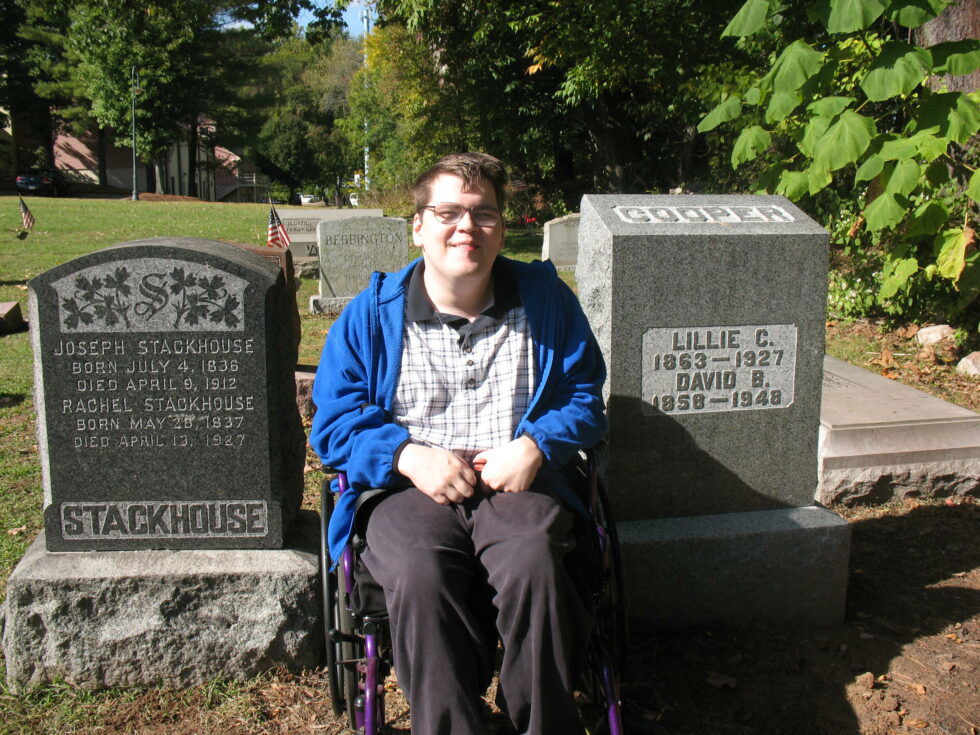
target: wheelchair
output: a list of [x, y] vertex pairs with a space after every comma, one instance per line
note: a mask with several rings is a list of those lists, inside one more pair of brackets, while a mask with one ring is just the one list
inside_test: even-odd
[[[384, 683], [393, 666], [383, 591], [365, 570], [351, 544], [347, 544], [333, 572], [327, 544], [327, 527], [335, 501], [328, 477], [322, 485], [320, 564], [323, 598], [327, 673], [332, 709], [336, 717], [346, 714], [350, 730], [365, 735], [378, 735], [385, 723]], [[581, 452], [571, 469], [575, 488], [591, 515], [577, 532], [576, 557], [570, 562], [586, 568], [576, 586], [594, 611], [594, 623], [587, 649], [586, 662], [579, 681], [580, 711], [589, 734], [623, 735], [618, 673], [622, 668], [626, 637], [626, 606], [619, 541], [607, 494], [596, 472], [594, 451]], [[346, 476], [338, 472], [339, 494], [349, 491]]]

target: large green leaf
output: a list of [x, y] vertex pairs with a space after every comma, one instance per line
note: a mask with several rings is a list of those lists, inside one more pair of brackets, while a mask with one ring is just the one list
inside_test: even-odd
[[949, 214], [945, 206], [939, 200], [930, 200], [916, 208], [909, 222], [906, 232], [909, 236], [934, 235], [946, 224], [949, 218]]
[[819, 140], [823, 137], [834, 120], [834, 118], [828, 117], [815, 117], [810, 119], [805, 128], [803, 136], [797, 143], [799, 150], [805, 155], [809, 157], [813, 157], [815, 148]]
[[946, 42], [930, 47], [933, 63], [932, 70], [934, 74], [959, 76], [971, 73], [980, 67], [980, 40], [974, 39], [966, 39], [957, 41]]
[[935, 126], [940, 136], [964, 144], [980, 127], [980, 110], [975, 102], [966, 95], [959, 92], [931, 94], [920, 106], [913, 118], [916, 129], [921, 130]]
[[752, 35], [763, 27], [769, 8], [769, 0], [747, 0], [735, 16], [722, 32], [722, 36], [735, 36], [740, 37]]
[[830, 96], [815, 101], [806, 106], [807, 111], [816, 116], [831, 118], [839, 114], [851, 104], [856, 99], [852, 97]]
[[973, 172], [966, 190], [967, 195], [976, 202], [980, 202], [980, 169]]
[[886, 269], [886, 276], [882, 283], [878, 295], [879, 302], [889, 299], [897, 293], [900, 288], [906, 284], [909, 279], [918, 269], [918, 262], [913, 258], [905, 258], [894, 262], [890, 269]]
[[940, 275], [953, 281], [958, 280], [965, 266], [966, 252], [967, 246], [971, 244], [975, 236], [972, 228], [948, 230], [937, 234], [937, 245], [939, 253], [936, 261]]
[[874, 178], [880, 174], [884, 166], [884, 160], [880, 154], [873, 154], [864, 161], [858, 169], [855, 175], [855, 182], [870, 180]]
[[818, 4], [818, 12], [821, 20], [830, 33], [851, 33], [868, 27], [880, 16], [885, 9], [885, 5], [877, 0], [821, 0]]
[[731, 157], [732, 166], [736, 167], [740, 164], [755, 158], [771, 144], [771, 134], [759, 126], [752, 126], [743, 130], [734, 145]]
[[774, 63], [770, 73], [774, 92], [795, 93], [812, 76], [818, 72], [823, 61], [824, 55], [814, 49], [802, 40], [798, 40], [786, 47]]
[[801, 95], [797, 92], [776, 92], [772, 97], [766, 111], [765, 118], [766, 122], [770, 124], [781, 120], [795, 110], [802, 100]]
[[816, 194], [820, 191], [828, 186], [832, 181], [832, 176], [829, 170], [814, 165], [808, 170], [809, 182], [808, 192], [811, 196]]
[[922, 82], [932, 65], [932, 58], [929, 51], [900, 41], [889, 41], [883, 47], [873, 62], [861, 83], [861, 87], [871, 101], [880, 101], [901, 95], [907, 95]]
[[827, 130], [823, 137], [816, 142], [813, 155], [814, 163], [817, 167], [833, 171], [858, 160], [867, 149], [872, 140], [877, 133], [874, 121], [852, 110], [845, 110]]
[[894, 160], [914, 157], [918, 152], [917, 142], [910, 137], [898, 137], [892, 136], [890, 139], [883, 142], [879, 153], [883, 160]]
[[869, 230], [876, 231], [892, 227], [901, 222], [906, 213], [906, 208], [903, 203], [898, 201], [895, 195], [890, 193], [882, 193], [864, 209], [864, 213], [866, 224]]
[[886, 163], [880, 176], [879, 181], [884, 191], [888, 193], [903, 195], [908, 195], [918, 186], [921, 175], [920, 167], [914, 160], [905, 159]]
[[884, 13], [887, 18], [907, 28], [917, 28], [929, 20], [938, 16], [949, 3], [949, 0], [893, 0]]
[[723, 123], [728, 122], [736, 118], [741, 114], [742, 108], [741, 98], [736, 95], [729, 97], [708, 113], [700, 122], [697, 127], [698, 132], [708, 132]]
[[806, 171], [784, 171], [781, 176], [778, 185], [775, 190], [775, 194], [781, 194], [794, 201], [800, 199], [804, 194], [808, 193], [810, 176]]

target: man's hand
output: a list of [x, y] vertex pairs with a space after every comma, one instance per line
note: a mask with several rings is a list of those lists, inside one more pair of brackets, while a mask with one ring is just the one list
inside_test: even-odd
[[482, 467], [480, 480], [491, 490], [506, 492], [523, 492], [530, 487], [539, 469], [543, 463], [544, 457], [534, 440], [526, 434], [502, 446], [481, 452], [474, 457], [474, 466]]
[[438, 503], [445, 505], [462, 502], [466, 498], [474, 495], [478, 480], [476, 474], [466, 461], [452, 453], [443, 449], [416, 444], [408, 444], [402, 450], [398, 460], [396, 470], [410, 480], [414, 486]]

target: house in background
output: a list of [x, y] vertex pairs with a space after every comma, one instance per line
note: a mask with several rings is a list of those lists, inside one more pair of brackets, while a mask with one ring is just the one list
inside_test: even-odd
[[267, 176], [259, 172], [254, 164], [228, 149], [215, 145], [214, 154], [216, 165], [215, 170], [216, 200], [226, 202], [264, 202], [268, 200], [270, 180]]

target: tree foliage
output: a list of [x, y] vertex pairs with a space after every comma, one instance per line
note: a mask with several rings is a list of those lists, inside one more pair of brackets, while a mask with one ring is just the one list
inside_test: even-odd
[[926, 48], [910, 43], [911, 31], [942, 12], [948, 0], [892, 0], [888, 1], [816, 0], [801, 37], [788, 19], [798, 8], [776, 0], [747, 0], [725, 29], [724, 35], [738, 37], [742, 49], [769, 54], [769, 67], [757, 73], [748, 70], [721, 92], [722, 99], [701, 121], [698, 130], [706, 133], [726, 124], [742, 130], [731, 149], [731, 165], [744, 168], [757, 190], [809, 201], [817, 210], [831, 202], [844, 207], [838, 218], [845, 226], [831, 227], [838, 250], [860, 262], [875, 280], [877, 306], [892, 314], [955, 316], [977, 306], [980, 289], [980, 257], [973, 242], [980, 182], [976, 147], [970, 144], [980, 127], [979, 95], [945, 91], [939, 77], [969, 73], [980, 67], [980, 40], [950, 41]]

